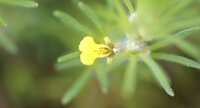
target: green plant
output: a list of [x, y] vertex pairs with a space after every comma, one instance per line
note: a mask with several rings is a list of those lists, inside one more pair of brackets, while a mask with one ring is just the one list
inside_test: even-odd
[[[18, 6], [28, 8], [34, 8], [38, 6], [38, 3], [35, 2], [30, 0], [0, 0], [0, 4], [12, 6]], [[0, 43], [2, 47], [3, 45], [4, 49], [5, 49], [12, 54], [16, 54], [17, 52], [17, 46], [4, 34], [1, 30], [0, 32]], [[7, 24], [4, 18], [0, 15], [0, 25], [3, 25], [5, 28], [7, 25]]]
[[[136, 81], [137, 65], [142, 65], [137, 62], [144, 61], [142, 62], [148, 66], [156, 80], [159, 84], [166, 92], [169, 96], [174, 96], [174, 92], [170, 86], [170, 79], [168, 75], [165, 71], [155, 59], [164, 60], [177, 63], [191, 68], [200, 69], [200, 64], [197, 62], [188, 58], [172, 54], [160, 53], [159, 49], [160, 50], [170, 45], [175, 45], [182, 50], [195, 59], [199, 59], [200, 51], [188, 42], [187, 37], [192, 35], [200, 31], [200, 17], [197, 11], [194, 9], [186, 8], [192, 4], [193, 0], [181, 0], [183, 1], [165, 0], [162, 1], [158, 0], [139, 0], [135, 1], [127, 0], [107, 0], [107, 6], [97, 6], [96, 11], [91, 8], [85, 4], [81, 2], [78, 3], [78, 6], [82, 12], [86, 15], [95, 26], [96, 27], [91, 28], [82, 24], [78, 21], [69, 15], [59, 10], [54, 11], [54, 16], [61, 20], [63, 23], [77, 31], [84, 33], [80, 36], [86, 36], [88, 35], [94, 37], [94, 39], [100, 43], [102, 43], [105, 36], [110, 37], [114, 45], [121, 50], [115, 54], [114, 59], [111, 64], [107, 64], [100, 60], [97, 60], [92, 66], [87, 66], [85, 70], [80, 77], [74, 84], [64, 95], [62, 101], [63, 105], [69, 103], [80, 91], [91, 76], [93, 72], [95, 72], [100, 83], [101, 87], [103, 93], [107, 93], [109, 86], [109, 82], [108, 75], [112, 70], [116, 69], [120, 65], [126, 67], [125, 73], [123, 81], [122, 90], [123, 94], [127, 97], [134, 93], [136, 86]], [[59, 58], [57, 62], [66, 62], [70, 63], [74, 62], [75, 58], [79, 58], [79, 54], [82, 53], [78, 51]], [[76, 65], [80, 63], [73, 63]], [[128, 66], [123, 65], [124, 63]]]

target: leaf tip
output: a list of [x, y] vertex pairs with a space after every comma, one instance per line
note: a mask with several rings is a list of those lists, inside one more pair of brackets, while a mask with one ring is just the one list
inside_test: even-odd
[[2, 23], [1, 25], [5, 27], [8, 27], [7, 23]]
[[168, 91], [166, 91], [169, 96], [174, 97], [175, 95], [175, 94], [172, 89]]
[[36, 2], [35, 2], [31, 5], [34, 7], [38, 7], [40, 5]]
[[61, 100], [61, 104], [64, 105], [68, 104], [70, 101], [68, 98], [63, 97]]
[[58, 64], [59, 63], [62, 61], [60, 56], [57, 60]]
[[61, 12], [58, 10], [54, 10], [53, 13], [54, 16], [59, 16]]
[[39, 6], [39, 4], [37, 2], [33, 1], [29, 1], [25, 3], [27, 3], [25, 6], [25, 7], [30, 8], [35, 8]]
[[79, 3], [78, 1], [78, 5], [81, 6], [84, 4], [80, 1]]

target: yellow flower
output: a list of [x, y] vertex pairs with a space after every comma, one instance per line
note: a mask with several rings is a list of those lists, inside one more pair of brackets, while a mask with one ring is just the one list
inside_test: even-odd
[[80, 52], [81, 50], [80, 58], [81, 62], [85, 65], [92, 65], [97, 58], [101, 58], [108, 57], [107, 59], [107, 63], [110, 63], [112, 60], [112, 58], [115, 54], [117, 50], [114, 46], [113, 44], [108, 37], [105, 37], [104, 40], [106, 44], [96, 44], [93, 38], [89, 36], [85, 36], [87, 37], [84, 37], [82, 41], [80, 42], [79, 47]]

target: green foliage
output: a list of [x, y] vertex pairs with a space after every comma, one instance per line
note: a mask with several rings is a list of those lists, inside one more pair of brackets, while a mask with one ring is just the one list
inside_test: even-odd
[[88, 6], [82, 2], [79, 2], [78, 7], [79, 5], [79, 7], [86, 16], [91, 20], [102, 33], [102, 35], [105, 35], [104, 31], [103, 26], [100, 21], [98, 17], [96, 15], [94, 11]]
[[188, 67], [195, 68], [200, 70], [200, 63], [194, 61], [185, 57], [180, 56], [171, 54], [159, 53], [153, 53], [152, 55], [154, 58], [163, 60], [172, 62], [180, 64]]
[[[175, 1], [171, 0], [166, 0], [162, 1], [158, 0], [137, 0], [137, 2], [134, 0], [107, 0], [107, 6], [109, 7], [98, 5], [99, 6], [87, 5], [83, 2], [79, 2], [78, 5], [80, 9], [89, 19], [100, 32], [104, 36], [94, 36], [94, 38], [98, 40], [103, 37], [107, 36], [114, 40], [114, 46], [115, 44], [117, 49], [119, 47], [120, 51], [116, 53], [113, 60], [111, 64], [106, 64], [99, 60], [94, 64], [96, 73], [98, 79], [103, 93], [107, 93], [110, 86], [109, 80], [109, 73], [113, 71], [119, 67], [125, 67], [125, 70], [121, 88], [123, 96], [127, 97], [132, 96], [136, 88], [137, 76], [137, 67], [141, 64], [137, 62], [141, 60], [151, 69], [152, 74], [155, 78], [159, 84], [165, 91], [168, 95], [173, 96], [175, 95], [170, 85], [170, 78], [165, 71], [153, 58], [158, 59], [166, 60], [184, 65], [190, 67], [199, 69], [199, 63], [189, 59], [180, 56], [157, 53], [156, 52], [164, 47], [174, 44], [186, 53], [191, 56], [197, 59], [199, 58], [199, 52], [198, 48], [192, 45], [188, 41], [182, 40], [196, 33], [199, 33], [200, 29], [199, 25], [200, 23], [199, 16], [198, 12], [194, 11], [188, 7], [193, 3], [192, 0]], [[100, 34], [95, 31], [89, 30], [75, 19], [61, 11], [54, 11], [54, 15], [58, 18], [65, 24], [73, 28], [86, 34]], [[76, 55], [70, 54], [63, 58], [64, 62], [74, 58], [78, 57], [78, 53], [74, 54]], [[127, 67], [121, 63], [128, 63]], [[65, 94], [71, 96], [70, 91]], [[134, 2], [136, 6], [132, 6]], [[97, 11], [93, 10], [97, 8]], [[151, 43], [149, 46], [148, 42]], [[71, 98], [66, 100], [71, 100]]]
[[8, 52], [12, 54], [16, 54], [18, 50], [16, 45], [11, 42], [5, 35], [0, 32], [0, 42], [1, 46], [3, 46]]
[[190, 42], [186, 40], [182, 39], [178, 40], [177, 40], [175, 45], [180, 49], [190, 56], [197, 60], [200, 60], [200, 51], [198, 47], [194, 45]]
[[66, 62], [68, 61], [79, 57], [80, 53], [79, 51], [72, 53], [59, 57], [57, 61], [59, 62], [57, 63]]
[[2, 25], [7, 26], [7, 25], [3, 17], [1, 15], [0, 18], [0, 25]]
[[[51, 104], [45, 105], [42, 107], [56, 107], [61, 105], [56, 101], [62, 96], [61, 104], [67, 104], [73, 101], [81, 92], [91, 78], [92, 82], [87, 89], [92, 89], [83, 91], [83, 96], [78, 97], [77, 101], [69, 105], [69, 107], [88, 107], [91, 103], [101, 108], [109, 108], [115, 106], [132, 107], [133, 104], [137, 108], [142, 108], [151, 107], [149, 108], [161, 107], [169, 103], [170, 98], [163, 92], [158, 92], [152, 83], [145, 83], [154, 81], [165, 90], [168, 95], [173, 96], [175, 95], [171, 87], [171, 81], [167, 71], [163, 67], [167, 67], [171, 70], [178, 70], [173, 73], [173, 78], [176, 79], [175, 88], [176, 92], [185, 96], [193, 96], [192, 92], [198, 84], [195, 79], [192, 71], [200, 68], [200, 63], [189, 58], [200, 60], [199, 40], [200, 22], [199, 5], [196, 0], [101, 0], [63, 0], [59, 2], [55, 0], [38, 0], [42, 3], [39, 8], [35, 10], [31, 9], [28, 12], [23, 9], [36, 7], [39, 5], [33, 0], [0, 0], [1, 8], [0, 24], [2, 28], [0, 28], [0, 47], [4, 49], [8, 52], [15, 55], [10, 55], [1, 50], [0, 73], [3, 88], [0, 92], [0, 95], [6, 93], [0, 101], [1, 106], [9, 106], [22, 107], [34, 105], [33, 107], [39, 106], [37, 104], [52, 102]], [[109, 51], [105, 58], [98, 58], [92, 66], [86, 66], [82, 64], [79, 57], [81, 53], [78, 48], [81, 38], [88, 35], [93, 37], [95, 41], [99, 40], [98, 44], [104, 44], [105, 51]], [[180, 107], [194, 105], [199, 106], [196, 102], [196, 98], [185, 104], [177, 98], [173, 98], [173, 102], [170, 103], [170, 107]], [[155, 60], [162, 60], [183, 65], [192, 69], [187, 70], [180, 67], [176, 67], [170, 63], [161, 64]], [[103, 42], [105, 36], [109, 37], [113, 43], [115, 48], [113, 48]], [[106, 63], [106, 58], [113, 56], [113, 61], [109, 64]], [[57, 58], [64, 52], [63, 52], [76, 51]], [[60, 9], [53, 11], [54, 19], [48, 14], [54, 9]], [[72, 33], [68, 30], [70, 26], [76, 33]], [[185, 57], [173, 54], [175, 52], [181, 55], [184, 52]], [[169, 45], [175, 45], [175, 47], [163, 48]], [[140, 100], [144, 98], [147, 99], [147, 103]], [[130, 99], [130, 101], [121, 99], [123, 97]], [[62, 23], [58, 23], [55, 19], [56, 18]], [[77, 3], [73, 6], [70, 2]], [[69, 10], [71, 14], [64, 12]], [[87, 19], [80, 15], [86, 15]], [[58, 63], [54, 65], [56, 58]], [[80, 10], [83, 14], [76, 12]], [[167, 54], [161, 52], [167, 52], [172, 54]], [[155, 105], [150, 102], [157, 102]], [[63, 29], [63, 25], [68, 26]], [[181, 49], [177, 51], [176, 47]], [[130, 105], [123, 105], [127, 103]], [[66, 89], [65, 93], [62, 92]], [[189, 35], [191, 39], [188, 39]]]
[[86, 69], [78, 79], [73, 85], [73, 86], [68, 89], [64, 95], [62, 99], [62, 104], [68, 104], [74, 97], [75, 99], [75, 95], [76, 97], [80, 91], [81, 91], [84, 86], [88, 81], [90, 78], [92, 74], [93, 73], [91, 69]]
[[[38, 3], [34, 2], [35, 1], [25, 0], [0, 0], [0, 4], [2, 4], [14, 6], [19, 6], [29, 8], [34, 8], [38, 6]], [[2, 33], [0, 33], [0, 43], [6, 50], [12, 54], [16, 54], [18, 49], [17, 50], [17, 46], [13, 43]], [[8, 26], [7, 25], [7, 24], [3, 17], [1, 15], [0, 18], [0, 25]]]
[[60, 63], [59, 63], [55, 65], [56, 70], [60, 71], [71, 68], [75, 68], [78, 67], [83, 66], [79, 59], [80, 58], [75, 58], [77, 59], [72, 59], [72, 60]]
[[141, 54], [140, 56], [141, 58], [152, 71], [151, 71], [152, 73], [155, 77], [161, 86], [166, 92], [168, 95], [173, 96], [174, 96], [174, 93], [171, 87], [170, 86], [169, 82], [169, 78], [165, 71], [159, 66], [159, 64], [154, 61], [151, 57], [147, 55], [143, 55]]
[[131, 58], [125, 72], [124, 79], [123, 78], [122, 92], [125, 97], [129, 97], [133, 95], [131, 94], [134, 94], [136, 88], [137, 72], [137, 64], [138, 66], [137, 62], [137, 58], [134, 56], [132, 57]]
[[134, 9], [130, 1], [131, 0], [124, 0], [125, 3], [130, 13], [134, 12]]
[[116, 0], [112, 3], [116, 6], [114, 6], [114, 11], [116, 11], [116, 18], [118, 19], [117, 22], [122, 26], [121, 30], [122, 29], [125, 31], [129, 30], [128, 29], [129, 24], [128, 21], [128, 17], [124, 8], [119, 0]]
[[78, 51], [76, 52], [72, 52], [74, 53], [67, 54], [58, 58], [57, 60], [58, 64], [55, 65], [56, 70], [59, 70], [57, 71], [67, 69], [69, 68], [82, 66], [82, 64], [80, 62], [79, 58], [78, 58], [80, 54], [80, 52]]
[[119, 55], [118, 56], [116, 59], [114, 59], [112, 63], [108, 65], [105, 66], [105, 64], [100, 64], [98, 68], [97, 69], [97, 76], [101, 86], [101, 89], [103, 93], [107, 93], [108, 91], [109, 85], [109, 81], [108, 74], [118, 66], [122, 64], [125, 58], [127, 57], [128, 53], [126, 52], [124, 53], [123, 53]]
[[17, 6], [19, 6], [27, 8], [33, 8], [38, 7], [38, 3], [34, 1], [28, 0], [0, 0], [0, 3], [8, 5]]
[[83, 32], [81, 33], [90, 34], [92, 33], [84, 26], [75, 19], [69, 15], [61, 11], [57, 10], [53, 12], [54, 16], [60, 19], [63, 23], [77, 31], [77, 30]]
[[183, 30], [177, 33], [176, 34], [176, 35], [160, 41], [156, 43], [151, 45], [150, 48], [152, 50], [156, 50], [166, 46], [172, 44], [176, 43], [180, 39], [187, 38], [185, 37], [191, 36], [191, 34], [195, 33], [200, 31], [200, 28], [198, 27], [194, 27], [192, 28], [188, 28], [190, 29]]
[[109, 84], [108, 71], [103, 70], [105, 69], [105, 66], [104, 65], [100, 65], [97, 70], [96, 72], [97, 76], [98, 79], [100, 84], [102, 93], [106, 94], [107, 93], [109, 88]]

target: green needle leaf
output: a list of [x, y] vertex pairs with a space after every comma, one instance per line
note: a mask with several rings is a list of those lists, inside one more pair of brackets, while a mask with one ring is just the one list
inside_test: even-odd
[[56, 64], [55, 67], [56, 70], [59, 71], [66, 69], [72, 68], [76, 68], [84, 65], [81, 63], [79, 58], [75, 59], [74, 59], [67, 62], [59, 63]]
[[38, 3], [34, 1], [26, 0], [0, 0], [0, 3], [8, 5], [19, 6], [27, 8], [33, 8], [38, 7]]
[[79, 7], [86, 16], [93, 22], [96, 26], [103, 34], [104, 36], [105, 34], [103, 31], [103, 27], [99, 19], [93, 10], [88, 6], [82, 2], [79, 2], [78, 5]]
[[200, 70], [200, 63], [197, 62], [187, 58], [180, 56], [171, 54], [159, 53], [153, 53], [152, 56], [153, 57], [157, 59], [164, 60], [180, 64], [188, 67], [195, 68]]
[[165, 14], [165, 15], [162, 16], [163, 21], [164, 20], [168, 20], [173, 17], [179, 13], [185, 9], [183, 8], [185, 8], [193, 1], [191, 0], [183, 0], [181, 1], [177, 1], [175, 4], [171, 5], [170, 6], [170, 7]]
[[77, 31], [77, 30], [82, 32], [86, 34], [91, 34], [89, 30], [75, 19], [69, 15], [59, 10], [57, 10], [53, 12], [53, 15], [61, 20], [61, 22], [72, 28]]
[[136, 86], [136, 81], [137, 75], [136, 77], [137, 71], [136, 72], [137, 66], [137, 59], [135, 57], [131, 57], [130, 61], [126, 69], [123, 81], [122, 90], [123, 95], [126, 97], [128, 97], [132, 96], [133, 92], [134, 93]]
[[1, 46], [3, 46], [6, 50], [12, 54], [16, 54], [18, 50], [16, 45], [11, 42], [5, 35], [0, 32], [0, 42]]
[[75, 52], [59, 57], [57, 61], [59, 62], [57, 63], [66, 62], [68, 61], [79, 57], [80, 53], [79, 51]]
[[0, 25], [7, 26], [7, 25], [4, 19], [2, 19], [4, 18], [0, 16]]
[[171, 44], [177, 43], [176, 42], [180, 39], [186, 38], [186, 37], [191, 35], [192, 34], [200, 31], [200, 27], [192, 27], [194, 28], [190, 28], [179, 32], [174, 36], [172, 36], [169, 38], [164, 40], [151, 45], [150, 48], [152, 50], [156, 50]]
[[101, 91], [105, 94], [108, 92], [109, 82], [107, 74], [108, 73], [104, 71], [103, 68], [105, 68], [105, 64], [104, 66], [103, 64], [99, 66], [96, 72], [97, 72], [96, 75], [97, 73], [97, 77], [99, 81], [101, 87]]
[[73, 86], [66, 91], [61, 101], [63, 105], [64, 104], [69, 104], [67, 103], [71, 102], [71, 100], [75, 98], [84, 86], [89, 80], [92, 74], [93, 73], [91, 69], [87, 69], [87, 70], [83, 72], [79, 79], [75, 82]]
[[105, 68], [106, 71], [108, 72], [113, 69], [117, 67], [118, 65], [123, 64], [121, 63], [125, 61], [124, 60], [129, 56], [130, 52], [124, 52], [118, 55], [116, 55], [111, 64], [107, 65]]
[[168, 95], [173, 96], [174, 96], [174, 93], [171, 87], [170, 86], [169, 81], [168, 83], [169, 78], [165, 72], [159, 65], [159, 64], [156, 63], [150, 56], [141, 54], [140, 57], [144, 62], [144, 64], [145, 62], [150, 69], [151, 69], [153, 74], [157, 80], [160, 84], [163, 89], [165, 90]]
[[119, 56], [115, 58], [117, 59], [113, 59], [112, 63], [108, 65], [105, 66], [104, 64], [100, 65], [98, 69], [97, 67], [97, 76], [101, 86], [101, 89], [103, 93], [107, 93], [108, 91], [109, 86], [109, 82], [108, 75], [111, 70], [115, 68], [119, 65], [122, 64], [123, 60], [124, 60], [128, 53], [126, 52], [124, 53], [123, 53], [119, 55], [117, 55]]
[[181, 39], [177, 41], [175, 45], [180, 49], [186, 53], [187, 54], [198, 60], [200, 60], [200, 51], [198, 47], [193, 45], [193, 44], [188, 41]]
[[130, 1], [131, 0], [124, 0], [124, 1], [126, 5], [129, 10], [130, 13], [134, 12], [134, 10], [133, 6]]
[[113, 4], [114, 2], [115, 4], [115, 8], [118, 13], [119, 17], [118, 18], [119, 20], [120, 18], [119, 23], [121, 23], [121, 24], [124, 28], [124, 30], [128, 30], [129, 23], [128, 22], [128, 17], [125, 10], [120, 1], [121, 0], [114, 0]]

